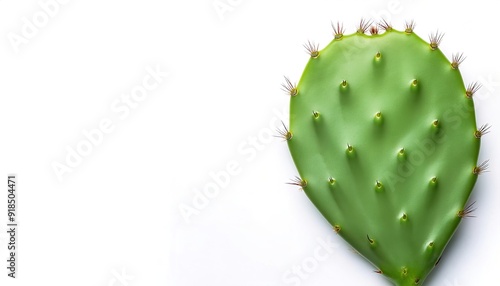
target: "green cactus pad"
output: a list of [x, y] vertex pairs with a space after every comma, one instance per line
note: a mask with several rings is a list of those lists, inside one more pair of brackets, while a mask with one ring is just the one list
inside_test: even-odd
[[460, 222], [470, 211], [466, 204], [478, 176], [485, 166], [477, 166], [481, 132], [477, 130], [472, 95], [478, 86], [465, 87], [458, 66], [462, 58], [458, 55], [451, 63], [438, 48], [440, 36], [436, 34], [428, 44], [410, 30], [398, 31], [391, 28], [382, 34], [367, 35], [362, 32], [344, 36], [340, 30], [330, 44], [320, 51], [309, 45], [311, 57], [297, 86], [287, 83], [286, 87], [291, 95], [290, 110], [290, 127], [284, 135], [300, 177], [297, 182], [335, 231], [396, 285], [420, 285], [434, 267]]

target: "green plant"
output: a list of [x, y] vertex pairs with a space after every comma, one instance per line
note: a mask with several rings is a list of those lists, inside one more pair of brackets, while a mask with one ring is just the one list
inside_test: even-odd
[[462, 54], [453, 55], [451, 63], [439, 49], [442, 33], [431, 34], [429, 44], [414, 33], [414, 22], [407, 23], [404, 31], [396, 30], [386, 21], [374, 26], [362, 20], [355, 34], [345, 35], [341, 24], [333, 25], [334, 39], [321, 51], [315, 43], [308, 42], [305, 46], [310, 58], [297, 86], [287, 79], [283, 86], [290, 97], [290, 127], [280, 132], [288, 144], [292, 157], [300, 175], [290, 183], [300, 186], [337, 233], [341, 236], [363, 256], [377, 267], [377, 272], [386, 276], [396, 285], [420, 285], [439, 260], [446, 246], [462, 219], [471, 215], [473, 204], [466, 205], [478, 175], [485, 171], [488, 162], [477, 165], [481, 137], [489, 131], [489, 124], [476, 128], [473, 96], [480, 86], [476, 82], [465, 87], [459, 68], [464, 58]]

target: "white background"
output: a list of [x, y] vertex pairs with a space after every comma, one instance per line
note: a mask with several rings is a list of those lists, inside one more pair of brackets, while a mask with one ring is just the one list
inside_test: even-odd
[[[17, 173], [19, 181], [19, 280], [8, 279], [1, 262], [0, 285], [174, 285], [178, 286], [211, 285], [226, 286], [245, 285], [389, 285], [388, 281], [373, 272], [374, 267], [356, 255], [331, 229], [301, 191], [284, 183], [297, 174], [285, 143], [269, 136], [286, 116], [288, 97], [279, 89], [284, 74], [297, 81], [308, 58], [301, 45], [308, 40], [317, 41], [323, 48], [332, 38], [331, 22], [342, 21], [350, 34], [361, 17], [379, 19], [383, 16], [400, 30], [406, 20], [417, 20], [416, 33], [425, 38], [438, 29], [446, 33], [441, 49], [448, 56], [455, 52], [463, 52], [468, 56], [461, 68], [466, 83], [479, 80], [484, 86], [475, 98], [478, 124], [491, 123], [493, 131], [484, 138], [479, 159], [492, 159], [490, 172], [480, 177], [471, 199], [477, 201], [476, 217], [463, 222], [438, 267], [426, 281], [427, 285], [463, 286], [490, 285], [497, 281], [500, 258], [499, 204], [498, 151], [493, 148], [499, 137], [499, 43], [496, 39], [498, 12], [493, 1], [480, 0], [443, 4], [439, 1], [312, 1], [214, 0], [196, 1], [122, 1], [70, 0], [60, 5], [43, 23], [43, 10], [38, 1], [1, 0], [0, 5], [0, 123], [2, 135], [0, 143], [0, 174]], [[53, 168], [54, 164], [66, 164], [67, 153], [87, 140], [83, 132], [98, 128], [101, 120], [108, 118], [114, 128], [59, 180]], [[140, 87], [149, 67], [170, 73], [125, 115], [113, 109], [111, 105], [125, 106], [120, 97]], [[198, 191], [215, 186], [212, 173], [226, 172], [228, 166], [236, 169], [204, 203]], [[307, 272], [295, 283], [286, 282], [294, 266], [305, 265]], [[6, 233], [0, 232], [0, 255], [3, 262], [7, 258]], [[194, 207], [193, 200], [198, 200], [196, 214], [183, 217], [179, 208]], [[39, 26], [24, 37], [25, 18], [32, 24], [34, 16]], [[4, 226], [6, 209], [5, 195], [1, 195], [0, 214]], [[329, 257], [319, 262], [315, 256], [318, 249]], [[324, 250], [321, 241], [334, 241], [335, 246]], [[220, 6], [231, 9], [217, 12], [214, 3]], [[11, 42], [15, 36], [24, 38], [23, 42]]]

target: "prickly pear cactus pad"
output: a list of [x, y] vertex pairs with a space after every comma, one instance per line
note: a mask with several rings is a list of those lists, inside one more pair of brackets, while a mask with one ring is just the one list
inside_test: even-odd
[[443, 34], [432, 34], [428, 43], [413, 32], [414, 23], [408, 23], [403, 31], [394, 30], [386, 21], [376, 27], [363, 20], [355, 33], [346, 36], [340, 24], [334, 25], [334, 39], [322, 50], [309, 41], [306, 45], [310, 58], [298, 83], [286, 79], [283, 87], [290, 96], [290, 124], [282, 132], [300, 176], [290, 182], [301, 188], [337, 233], [375, 266], [375, 271], [386, 276], [396, 285], [421, 285], [426, 277], [439, 261], [443, 251], [462, 219], [471, 215], [474, 207], [468, 200], [477, 178], [487, 167], [487, 162], [477, 163], [482, 134], [488, 133], [488, 124], [477, 128], [473, 98], [479, 84], [464, 85], [459, 66], [464, 58], [461, 54], [453, 55], [450, 62], [438, 48]]

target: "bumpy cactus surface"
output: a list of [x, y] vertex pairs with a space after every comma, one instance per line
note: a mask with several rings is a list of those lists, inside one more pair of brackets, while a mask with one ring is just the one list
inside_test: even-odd
[[291, 182], [299, 186], [331, 225], [335, 231], [376, 267], [375, 271], [384, 275], [396, 285], [421, 285], [426, 277], [439, 261], [444, 249], [463, 218], [471, 215], [474, 206], [468, 200], [478, 175], [487, 168], [487, 162], [477, 165], [481, 136], [488, 132], [488, 125], [477, 128], [475, 116], [473, 97], [480, 85], [474, 84], [465, 85], [458, 68], [464, 57], [457, 53], [450, 62], [438, 48], [442, 35], [438, 33], [431, 35], [429, 43], [423, 40], [413, 32], [414, 23], [408, 23], [403, 31], [394, 30], [386, 21], [379, 26], [370, 26], [363, 20], [354, 34], [345, 35], [341, 24], [334, 25], [334, 39], [321, 51], [318, 46], [309, 42], [306, 47], [311, 57], [297, 85], [287, 79], [283, 86], [290, 95], [290, 125], [283, 133], [300, 176]]

